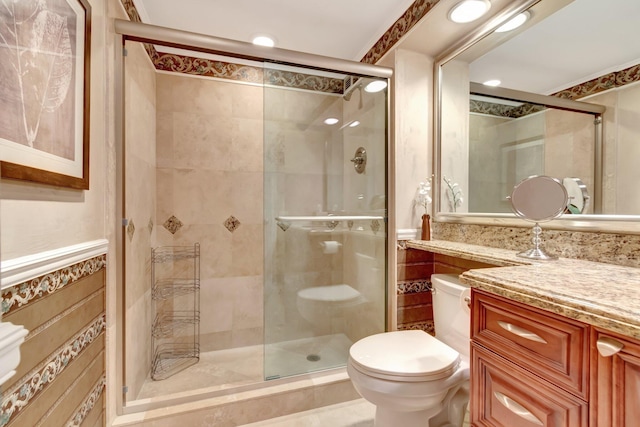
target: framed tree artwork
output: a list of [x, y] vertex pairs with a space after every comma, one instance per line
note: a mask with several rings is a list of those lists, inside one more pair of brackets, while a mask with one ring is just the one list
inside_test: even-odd
[[85, 0], [0, 0], [0, 173], [1, 177], [76, 189], [89, 189], [89, 96], [90, 56], [90, 4]]

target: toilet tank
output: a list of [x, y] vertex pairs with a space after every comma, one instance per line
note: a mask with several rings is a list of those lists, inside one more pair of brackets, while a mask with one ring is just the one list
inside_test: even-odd
[[470, 352], [470, 310], [464, 297], [470, 297], [470, 287], [460, 282], [457, 275], [451, 274], [435, 274], [431, 276], [432, 286], [434, 290], [433, 295], [433, 307], [436, 338], [453, 348], [468, 359]]

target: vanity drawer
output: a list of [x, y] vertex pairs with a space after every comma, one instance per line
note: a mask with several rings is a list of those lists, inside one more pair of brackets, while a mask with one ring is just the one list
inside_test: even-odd
[[560, 387], [584, 399], [588, 396], [589, 360], [588, 346], [589, 330], [586, 324], [485, 292], [473, 289], [472, 294], [472, 314], [473, 318], [471, 336], [473, 341], [508, 358], [524, 368]]
[[588, 404], [577, 397], [541, 380], [527, 371], [516, 366], [480, 346], [473, 344], [472, 349], [472, 373], [471, 390], [472, 396], [483, 396], [483, 399], [471, 399], [472, 426], [510, 427], [552, 427], [588, 427]]

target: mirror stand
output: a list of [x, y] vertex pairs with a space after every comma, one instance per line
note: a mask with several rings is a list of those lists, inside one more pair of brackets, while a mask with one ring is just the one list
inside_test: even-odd
[[542, 240], [541, 237], [542, 229], [538, 223], [536, 222], [532, 230], [533, 236], [532, 240], [534, 247], [525, 251], [518, 253], [517, 256], [531, 259], [542, 260], [554, 260], [558, 257], [547, 253], [540, 245]]

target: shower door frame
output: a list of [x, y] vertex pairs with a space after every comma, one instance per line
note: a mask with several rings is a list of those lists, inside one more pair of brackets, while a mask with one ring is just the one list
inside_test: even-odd
[[[114, 62], [115, 82], [114, 86], [116, 185], [115, 213], [114, 218], [116, 233], [115, 249], [116, 275], [115, 315], [114, 321], [115, 337], [114, 351], [107, 353], [107, 359], [116, 358], [107, 366], [115, 366], [115, 377], [110, 375], [114, 382], [115, 389], [120, 391], [108, 395], [116, 397], [108, 398], [107, 408], [115, 406], [115, 414], [119, 416], [162, 407], [172, 404], [185, 403], [183, 399], [173, 402], [162, 401], [137, 405], [127, 405], [125, 377], [126, 371], [124, 338], [125, 334], [126, 310], [125, 286], [126, 282], [125, 247], [126, 228], [125, 205], [126, 186], [125, 167], [125, 93], [124, 88], [125, 70], [124, 65], [125, 45], [127, 41], [155, 44], [233, 58], [303, 67], [326, 71], [341, 72], [357, 76], [387, 78], [389, 82], [386, 102], [387, 116], [386, 142], [387, 158], [386, 194], [387, 198], [386, 288], [386, 311], [385, 322], [387, 330], [396, 330], [396, 266], [397, 262], [396, 243], [397, 237], [395, 211], [395, 143], [391, 110], [393, 93], [391, 87], [393, 70], [387, 67], [276, 48], [265, 49], [250, 43], [228, 40], [206, 35], [119, 19], [115, 19], [115, 58]], [[204, 392], [196, 400], [208, 398]]]

